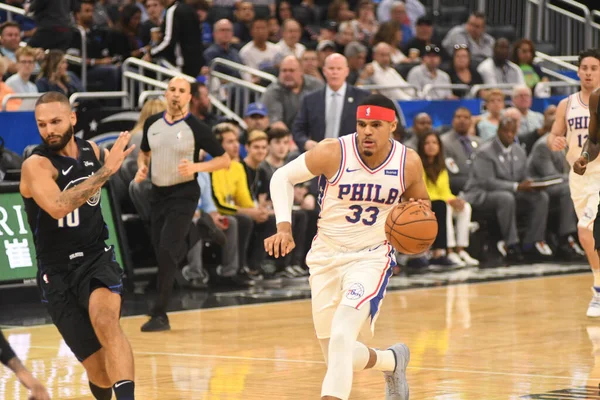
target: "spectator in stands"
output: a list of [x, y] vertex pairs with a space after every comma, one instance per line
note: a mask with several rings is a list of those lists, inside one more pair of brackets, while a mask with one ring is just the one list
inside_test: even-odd
[[190, 104], [190, 112], [198, 119], [206, 124], [211, 128], [218, 123], [217, 117], [213, 111], [209, 96], [208, 89], [205, 84], [197, 82], [191, 83], [191, 92], [192, 96]]
[[[496, 137], [481, 145], [475, 156], [469, 179], [466, 184], [464, 197], [471, 205], [474, 211], [494, 212], [502, 234], [504, 245], [499, 245], [499, 250], [509, 262], [522, 261], [524, 252], [531, 262], [545, 256], [552, 256], [552, 251], [545, 242], [546, 228], [549, 205], [549, 198], [546, 193], [533, 187], [531, 180], [527, 179], [527, 158], [524, 150], [514, 143], [517, 129], [515, 121], [510, 118], [501, 117]], [[517, 231], [517, 210], [527, 210], [527, 224], [521, 247], [519, 247], [519, 237]]]
[[532, 90], [526, 85], [518, 85], [513, 88], [512, 97], [512, 104], [518, 109], [521, 114], [521, 122], [518, 134], [519, 136], [537, 130], [543, 126], [544, 118], [544, 114], [531, 110], [532, 102]]
[[335, 38], [335, 43], [336, 47], [335, 51], [341, 54], [343, 54], [345, 50], [346, 45], [351, 42], [357, 40], [357, 37], [355, 35], [354, 30], [350, 22], [342, 22], [339, 26], [339, 30]]
[[248, 132], [251, 132], [255, 130], [260, 131], [266, 131], [269, 126], [270, 121], [267, 109], [264, 104], [257, 102], [251, 103], [247, 106], [244, 116], [244, 122], [246, 123]]
[[483, 61], [477, 68], [477, 70], [481, 75], [485, 84], [491, 85], [494, 84], [510, 84], [517, 85], [525, 84], [523, 73], [519, 67], [509, 60], [510, 48], [508, 40], [504, 38], [499, 38], [496, 42], [493, 49], [493, 56]]
[[395, 22], [389, 21], [391, 22], [386, 22], [380, 25], [378, 30], [374, 36], [373, 39], [372, 45], [375, 46], [379, 43], [383, 42], [389, 44], [392, 50], [391, 55], [391, 60], [392, 64], [396, 64], [414, 62], [414, 60], [408, 58], [399, 48], [402, 40], [402, 32], [399, 27]]
[[272, 124], [280, 122], [283, 123], [285, 128], [291, 127], [293, 123], [300, 105], [300, 101], [303, 95], [323, 87], [323, 83], [312, 77], [303, 74], [299, 60], [294, 56], [287, 56], [282, 60], [279, 71], [278, 81], [270, 84], [263, 95], [262, 101], [267, 108]]
[[[432, 258], [429, 264], [440, 265], [455, 265], [462, 267], [469, 265], [476, 266], [480, 263], [471, 257], [465, 250], [469, 245], [471, 214], [472, 210], [470, 204], [460, 197], [451, 193], [449, 176], [444, 157], [444, 149], [441, 141], [437, 133], [431, 132], [420, 138], [418, 148], [418, 152], [423, 163], [424, 171], [424, 179], [430, 199], [433, 202], [443, 202], [446, 208], [446, 221], [440, 220], [442, 216], [435, 215], [438, 222], [438, 237], [432, 248]], [[456, 219], [456, 227], [453, 220]]]
[[[144, 60], [149, 61], [152, 59], [163, 58], [172, 64], [181, 68], [182, 73], [194, 77], [198, 76], [202, 67], [205, 63], [203, 56], [203, 46], [199, 20], [196, 10], [188, 4], [174, 0], [166, 0], [166, 11], [165, 18], [161, 26], [162, 34], [162, 41], [151, 49], [144, 57]], [[183, 64], [177, 62], [181, 59], [183, 60]]]
[[397, 24], [402, 33], [402, 38], [401, 43], [404, 47], [414, 36], [413, 28], [414, 24], [410, 20], [406, 11], [406, 4], [401, 1], [393, 1], [391, 9], [391, 17], [390, 21]]
[[291, 3], [288, 1], [284, 0], [278, 2], [278, 6], [276, 9], [276, 15], [280, 24], [284, 24], [285, 21], [293, 18]]
[[140, 32], [140, 38], [143, 46], [146, 46], [150, 44], [152, 40], [151, 31], [152, 28], [160, 28], [163, 20], [164, 12], [164, 6], [160, 0], [145, 0], [145, 7], [148, 14], [148, 19], [141, 23]]
[[294, 140], [302, 152], [311, 150], [317, 143], [326, 138], [336, 138], [356, 132], [356, 110], [361, 101], [368, 96], [368, 92], [347, 84], [346, 79], [349, 72], [347, 61], [343, 55], [336, 53], [329, 56], [325, 62], [324, 72], [327, 83], [326, 87], [305, 95], [302, 101], [292, 129]]
[[[521, 126], [522, 116], [521, 112], [515, 107], [509, 107], [504, 110], [503, 116], [505, 116], [514, 120], [517, 128], [517, 132], [519, 132]], [[518, 142], [518, 136], [514, 141]]]
[[[110, 56], [109, 41], [107, 35], [107, 31], [99, 28], [93, 25], [93, 20], [94, 0], [83, 0], [80, 4], [79, 9], [75, 13], [76, 23], [86, 31], [86, 39], [87, 63], [88, 67], [87, 72], [89, 85], [94, 85], [100, 90], [114, 91], [119, 90], [121, 83], [121, 78], [120, 67], [112, 63], [117, 60]], [[76, 29], [73, 28], [73, 33], [72, 40], [67, 53], [81, 58], [82, 52], [82, 48], [81, 37]], [[73, 70], [80, 72], [79, 67]]]
[[336, 43], [332, 41], [328, 40], [321, 40], [318, 44], [316, 49], [318, 58], [318, 62], [319, 68], [324, 68], [325, 59], [330, 55], [336, 52]]
[[355, 18], [355, 14], [350, 9], [349, 3], [345, 0], [333, 0], [329, 5], [327, 12], [327, 18], [328, 20], [337, 22], [339, 24], [346, 21], [350, 21]]
[[[251, 233], [259, 226], [263, 226], [269, 217], [269, 211], [264, 207], [256, 206], [252, 199], [247, 182], [247, 177], [243, 165], [238, 161], [232, 161], [229, 168], [216, 171], [211, 174], [212, 189], [217, 208], [220, 214], [234, 216], [238, 221], [238, 225], [250, 226], [250, 232], [239, 232], [239, 249], [240, 265], [249, 272], [249, 276], [255, 278], [259, 277], [260, 264], [265, 254], [263, 245], [249, 247], [250, 239], [254, 239], [254, 245], [258, 242]], [[225, 150], [233, 160], [239, 156], [239, 144], [237, 130], [232, 124], [222, 123], [214, 127], [214, 132]], [[249, 259], [247, 254], [251, 252]]]
[[326, 81], [325, 80], [320, 67], [319, 57], [316, 51], [311, 49], [307, 49], [303, 54], [301, 58], [301, 64], [303, 73], [312, 77], [322, 82]]
[[375, 17], [374, 8], [374, 3], [370, 0], [359, 0], [356, 10], [357, 18], [350, 22], [354, 32], [355, 38], [359, 41], [366, 44], [370, 44], [373, 37], [379, 28], [379, 24]]
[[[533, 147], [540, 137], [545, 135], [550, 132], [555, 119], [556, 112], [557, 108], [555, 105], [549, 105], [544, 112], [543, 117], [544, 118], [542, 126], [536, 129], [523, 133], [518, 136], [519, 143], [524, 147], [528, 155], [532, 152]], [[564, 160], [564, 154], [563, 157]]]
[[69, 97], [73, 94], [84, 90], [76, 76], [67, 73], [67, 68], [68, 64], [64, 53], [59, 50], [50, 50], [47, 54], [42, 64], [40, 73], [37, 78], [36, 83], [39, 92], [57, 91]]
[[211, 5], [205, 0], [192, 0], [195, 5], [201, 28], [202, 36], [202, 43], [207, 47], [213, 43], [213, 37], [212, 26], [209, 20], [209, 13], [211, 9]]
[[[0, 104], [5, 96], [9, 94], [13, 94], [14, 93], [13, 89], [4, 82], [3, 79], [4, 74], [6, 73], [7, 63], [5, 59], [0, 59]], [[21, 105], [21, 100], [16, 99], [8, 100], [6, 111], [18, 111]]]
[[[425, 53], [425, 48], [441, 41], [434, 33], [432, 17], [422, 16], [416, 22], [416, 32], [414, 37], [403, 47], [404, 53], [410, 56], [411, 58], [420, 57]], [[440, 49], [444, 51], [443, 58], [446, 58], [444, 49]]]
[[485, 32], [486, 24], [486, 18], [484, 13], [477, 11], [471, 14], [465, 24], [452, 28], [443, 40], [442, 44], [448, 54], [452, 54], [455, 45], [467, 44], [471, 52], [472, 59], [477, 62], [493, 56], [495, 40], [492, 36]]
[[[407, 0], [403, 2], [396, 0], [382, 0], [379, 4], [377, 11], [378, 19], [381, 22], [386, 22], [393, 18], [398, 21], [402, 22], [404, 24], [408, 23], [414, 34], [416, 21], [425, 15], [426, 11], [425, 7], [421, 4], [419, 0]], [[404, 8], [400, 7], [397, 3], [403, 3]]]
[[337, 22], [333, 21], [326, 21], [321, 25], [320, 29], [320, 33], [318, 39], [319, 41], [326, 40], [330, 40], [334, 41], [338, 32], [338, 30], [339, 26]]
[[496, 137], [499, 122], [505, 107], [504, 99], [505, 99], [504, 93], [498, 89], [493, 89], [487, 92], [485, 99], [485, 107], [487, 112], [483, 114], [480, 120], [477, 124], [477, 130], [478, 136], [482, 138], [484, 141]]
[[349, 74], [347, 80], [348, 84], [355, 85], [366, 63], [367, 55], [367, 48], [359, 42], [353, 41], [348, 44], [345, 49], [344, 54], [348, 62], [349, 70]]
[[143, 54], [142, 49], [143, 48], [142, 41], [139, 35], [140, 29], [140, 24], [142, 13], [136, 5], [129, 4], [122, 7], [119, 20], [116, 29], [112, 30], [109, 36], [108, 42], [108, 46], [111, 56], [116, 56], [117, 59], [122, 61], [130, 57], [140, 58]]
[[276, 44], [277, 48], [277, 53], [275, 57], [275, 61], [276, 65], [280, 64], [285, 57], [292, 55], [299, 59], [302, 55], [306, 48], [303, 44], [300, 43], [302, 31], [300, 24], [296, 21], [292, 19], [288, 19], [283, 22], [282, 29], [282, 39]]
[[71, 24], [71, 12], [75, 12], [78, 5], [77, 1], [63, 0], [54, 1], [44, 0], [37, 0], [30, 3], [28, 11], [33, 14], [37, 29], [28, 43], [32, 48], [55, 49], [66, 50], [71, 42], [72, 32], [70, 28]]
[[[449, 75], [445, 72], [439, 69], [441, 62], [441, 49], [435, 45], [431, 45], [425, 47], [425, 52], [422, 57], [422, 64], [411, 69], [408, 75], [407, 82], [411, 85], [416, 86], [421, 91], [428, 85], [449, 85], [451, 82]], [[455, 98], [450, 89], [432, 89], [427, 96], [423, 96], [429, 99], [451, 99]]]
[[469, 109], [460, 106], [455, 112], [452, 122], [452, 130], [442, 135], [441, 138], [444, 148], [445, 162], [450, 178], [450, 186], [452, 193], [457, 195], [462, 192], [469, 177], [471, 169], [474, 152], [479, 148], [481, 141], [480, 137], [468, 135], [472, 122], [472, 115]]
[[267, 186], [268, 181], [265, 170], [259, 168], [260, 164], [265, 160], [268, 152], [268, 136], [263, 130], [249, 130], [246, 148], [247, 155], [243, 158], [241, 162], [244, 167], [246, 173], [248, 186], [253, 200], [258, 204], [265, 204], [267, 198], [270, 190]]
[[[36, 54], [35, 50], [27, 46], [18, 49], [16, 53], [17, 63], [17, 73], [7, 79], [6, 84], [16, 93], [30, 93], [28, 94], [39, 93], [36, 85], [30, 81], [35, 65], [35, 58]], [[28, 110], [33, 110], [35, 105], [35, 100], [24, 100], [20, 108], [21, 111]]]
[[406, 131], [402, 139], [402, 143], [406, 146], [414, 150], [418, 150], [418, 144], [420, 139], [424, 137], [429, 133], [433, 132], [433, 122], [431, 116], [425, 112], [421, 112], [416, 115], [413, 120], [413, 126]]
[[528, 39], [519, 39], [513, 46], [513, 50], [511, 60], [513, 63], [519, 66], [523, 74], [526, 85], [535, 93], [535, 97], [546, 97], [550, 96], [550, 89], [545, 90], [537, 85], [540, 82], [548, 82], [549, 79], [539, 66], [533, 64], [536, 50], [533, 42]]
[[113, 17], [115, 13], [113, 5], [107, 0], [100, 0], [96, 1], [93, 13], [93, 25], [104, 28], [111, 28], [114, 26]]
[[273, 16], [272, 16], [268, 18], [268, 31], [269, 33], [268, 38], [269, 42], [274, 43], [278, 43], [281, 39], [281, 27], [277, 17]]
[[[214, 58], [222, 58], [236, 63], [243, 64], [242, 60], [237, 49], [233, 47], [233, 25], [228, 19], [221, 19], [215, 23], [213, 32], [214, 42], [211, 46], [204, 51], [204, 58], [208, 66]], [[214, 70], [222, 73], [239, 78], [241, 78], [240, 72], [232, 68], [221, 65], [217, 65]]]
[[7, 72], [10, 74], [15, 74], [18, 68], [16, 56], [16, 52], [19, 48], [21, 39], [21, 30], [19, 25], [15, 22], [11, 21], [7, 21], [0, 25], [0, 54], [6, 58], [7, 64]]
[[275, 44], [268, 41], [268, 23], [266, 19], [262, 18], [255, 18], [250, 25], [250, 33], [252, 40], [245, 45], [240, 51], [239, 54], [242, 62], [250, 67], [257, 69], [263, 69], [273, 67], [275, 63], [275, 59], [277, 52], [277, 47]]
[[234, 37], [241, 46], [245, 45], [247, 43], [252, 39], [250, 30], [251, 28], [251, 24], [255, 17], [253, 2], [249, 1], [243, 1], [238, 3], [237, 3], [235, 7], [236, 9], [234, 13], [236, 21], [233, 27]]
[[377, 91], [393, 100], [410, 100], [413, 98], [408, 94], [414, 92], [412, 90], [408, 91], [401, 89], [400, 87], [408, 84], [392, 66], [391, 58], [392, 48], [387, 43], [381, 42], [374, 47], [373, 52], [373, 61], [365, 66], [358, 79], [357, 86], [374, 84], [377, 85], [392, 85], [397, 87], [389, 89], [382, 89]]
[[[468, 45], [464, 44], [460, 45], [455, 45], [452, 61], [452, 66], [449, 72], [450, 79], [452, 84], [465, 84], [471, 86], [480, 84], [484, 84], [483, 79], [477, 70], [471, 64], [471, 57]], [[463, 97], [469, 94], [469, 90], [453, 89], [453, 94], [457, 97]], [[483, 90], [478, 93], [482, 94]]]

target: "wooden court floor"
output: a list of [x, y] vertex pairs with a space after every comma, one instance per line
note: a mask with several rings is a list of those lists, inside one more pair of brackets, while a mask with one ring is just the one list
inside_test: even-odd
[[[401, 340], [411, 347], [412, 357], [408, 371], [412, 399], [446, 399], [597, 398], [600, 379], [600, 320], [587, 319], [585, 313], [590, 296], [590, 274], [575, 275], [411, 290], [387, 293], [377, 327], [376, 337], [368, 343], [381, 348]], [[124, 318], [121, 323], [132, 344], [136, 359], [137, 399], [190, 399], [207, 400], [252, 399], [318, 399], [325, 368], [317, 341], [313, 333], [309, 300], [183, 312], [171, 314], [172, 332], [143, 334], [138, 330], [145, 317]], [[30, 369], [48, 386], [54, 399], [91, 399], [84, 371], [61, 340], [53, 325], [6, 330], [9, 340]], [[372, 400], [383, 399], [384, 382], [381, 373], [370, 371], [356, 374], [351, 399]], [[25, 393], [5, 368], [0, 373], [0, 399], [26, 399]], [[542, 394], [559, 390], [558, 398]]]

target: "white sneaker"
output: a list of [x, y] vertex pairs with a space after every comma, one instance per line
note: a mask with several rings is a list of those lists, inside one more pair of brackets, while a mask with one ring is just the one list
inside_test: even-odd
[[465, 250], [461, 250], [458, 254], [463, 261], [468, 265], [471, 266], [477, 266], [479, 265], [479, 261], [471, 257]]
[[453, 253], [448, 253], [447, 256], [448, 260], [449, 260], [458, 267], [462, 268], [467, 266], [467, 265], [460, 256], [456, 253], [452, 252]]
[[586, 315], [589, 317], [600, 317], [600, 293], [596, 292], [596, 291], [593, 286], [591, 289], [593, 293], [593, 296], [591, 301], [590, 301]]

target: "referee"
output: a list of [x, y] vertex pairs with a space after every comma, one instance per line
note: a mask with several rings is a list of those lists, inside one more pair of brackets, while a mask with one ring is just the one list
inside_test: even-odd
[[31, 392], [28, 399], [33, 400], [49, 400], [50, 398], [48, 392], [41, 382], [34, 377], [23, 365], [20, 360], [15, 354], [9, 343], [6, 340], [1, 331], [0, 330], [0, 362], [12, 370], [21, 383]]
[[[146, 178], [151, 163], [151, 176], [152, 188], [150, 196], [151, 216], [151, 236], [158, 264], [158, 283], [159, 297], [150, 315], [151, 319], [142, 326], [142, 332], [162, 331], [171, 329], [166, 312], [173, 287], [176, 269], [187, 253], [186, 240], [194, 213], [199, 202], [200, 191], [195, 175], [200, 172], [210, 172], [229, 167], [230, 159], [213, 135], [209, 127], [189, 113], [189, 104], [191, 97], [190, 83], [182, 77], [176, 77], [170, 80], [165, 96], [167, 101], [167, 111], [150, 116], [144, 124], [143, 135], [138, 158], [138, 171], [134, 181], [140, 183]], [[199, 162], [199, 152], [203, 149], [214, 158], [206, 162]]]

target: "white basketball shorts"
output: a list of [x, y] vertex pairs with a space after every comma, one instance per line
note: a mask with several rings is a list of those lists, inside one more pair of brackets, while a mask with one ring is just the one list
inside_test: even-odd
[[361, 336], [369, 338], [374, 334], [374, 327], [389, 280], [393, 272], [392, 268], [396, 265], [392, 247], [387, 241], [369, 248], [357, 251], [341, 251], [339, 247], [326, 243], [323, 237], [319, 235], [314, 239], [306, 260], [310, 270], [310, 281], [312, 300], [312, 313], [316, 334], [319, 339], [325, 339], [330, 337], [332, 320], [338, 306], [343, 305], [360, 309], [364, 307], [370, 307], [370, 321], [361, 328]]
[[575, 174], [572, 169], [569, 175], [569, 183], [571, 196], [578, 219], [578, 227], [593, 230], [594, 222], [597, 214], [600, 198], [599, 194], [600, 190], [600, 171], [595, 169], [591, 171], [588, 170], [583, 176]]

